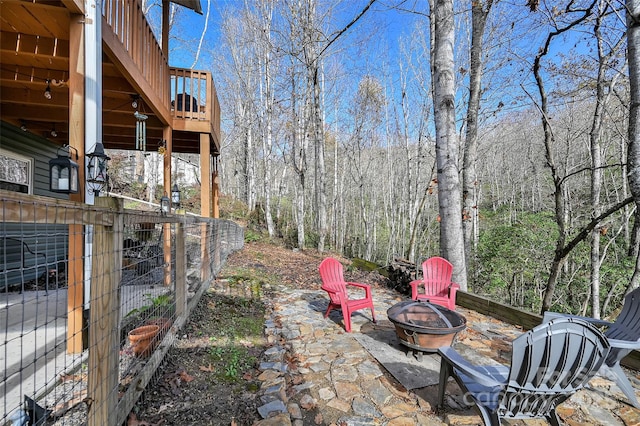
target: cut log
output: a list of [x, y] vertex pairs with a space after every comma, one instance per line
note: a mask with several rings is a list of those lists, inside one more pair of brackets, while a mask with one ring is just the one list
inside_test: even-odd
[[415, 264], [405, 259], [395, 258], [388, 267], [389, 276], [388, 277], [391, 287], [402, 294], [409, 295], [411, 294], [410, 282], [416, 279], [416, 274], [417, 268]]

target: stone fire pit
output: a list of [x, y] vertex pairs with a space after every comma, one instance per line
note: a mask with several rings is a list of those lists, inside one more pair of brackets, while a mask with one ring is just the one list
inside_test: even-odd
[[397, 304], [388, 309], [387, 314], [388, 318], [395, 326], [396, 334], [401, 344], [411, 349], [420, 361], [424, 352], [431, 353], [436, 352], [439, 347], [451, 345], [457, 333], [466, 328], [466, 318], [456, 312], [442, 306], [422, 301], [405, 301]]

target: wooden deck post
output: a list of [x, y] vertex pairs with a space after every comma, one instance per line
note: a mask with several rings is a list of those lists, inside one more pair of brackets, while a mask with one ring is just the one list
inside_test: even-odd
[[67, 270], [68, 268], [67, 279], [67, 352], [71, 354], [77, 354], [83, 352], [83, 290], [84, 264], [83, 259], [84, 237], [84, 226], [81, 224], [69, 224], [69, 244]]
[[[172, 130], [170, 126], [165, 126], [163, 129], [163, 136], [166, 144], [163, 162], [164, 168], [164, 178], [163, 180], [164, 192], [171, 200], [171, 191], [172, 187], [171, 182], [172, 143]], [[171, 223], [166, 223], [162, 225], [163, 227], [163, 242], [164, 264], [164, 285], [168, 287], [171, 285]]]
[[[67, 270], [67, 352], [71, 354], [81, 353], [85, 349], [86, 342], [83, 342], [84, 268], [84, 227], [82, 223], [69, 224], [69, 246]], [[69, 60], [69, 143], [78, 153], [77, 163], [84, 165], [85, 161], [84, 152], [85, 127], [84, 118], [85, 95], [84, 84], [84, 74], [78, 70], [83, 70], [85, 61], [84, 50], [84, 25], [80, 23], [85, 19], [84, 15], [72, 15], [70, 21]], [[73, 201], [84, 202], [85, 186], [84, 167], [80, 167], [78, 171], [79, 177], [79, 194], [70, 194], [69, 199]]]
[[211, 179], [212, 175], [211, 164], [211, 153], [210, 149], [209, 136], [203, 133], [204, 134], [200, 134], [200, 162], [201, 196], [201, 216], [208, 218], [211, 217]]
[[213, 174], [212, 194], [213, 206], [213, 212], [212, 217], [216, 219], [220, 217], [219, 208], [219, 183], [220, 179], [217, 169]]
[[118, 401], [117, 393], [119, 378], [119, 343], [120, 297], [118, 289], [122, 273], [122, 252], [124, 224], [121, 201], [113, 198], [97, 197], [95, 203], [96, 207], [110, 207], [120, 213], [115, 215], [113, 226], [93, 225], [93, 246], [91, 279], [92, 283], [90, 305], [88, 374], [88, 426], [113, 425], [117, 414], [116, 409]]
[[[209, 138], [207, 134], [200, 134], [200, 161], [201, 195], [201, 216], [207, 218], [211, 217], [211, 167]], [[202, 261], [201, 270], [201, 279], [203, 283], [207, 283], [211, 276], [210, 252], [212, 225], [209, 221], [201, 225], [201, 231], [202, 235], [201, 244], [201, 257]]]

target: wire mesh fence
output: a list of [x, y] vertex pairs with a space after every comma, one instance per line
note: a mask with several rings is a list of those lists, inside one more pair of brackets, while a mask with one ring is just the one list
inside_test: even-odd
[[27, 424], [84, 424], [95, 425], [122, 424], [162, 360], [192, 308], [220, 270], [229, 254], [243, 247], [244, 229], [231, 221], [125, 210], [116, 199], [99, 197], [94, 206], [0, 191], [0, 332], [4, 337], [0, 342], [0, 362], [4, 364], [0, 389], [0, 423]]

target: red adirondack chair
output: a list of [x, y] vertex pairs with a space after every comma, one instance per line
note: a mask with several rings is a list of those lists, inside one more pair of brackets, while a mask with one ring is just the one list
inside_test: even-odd
[[423, 270], [423, 279], [411, 281], [412, 300], [425, 300], [445, 307], [455, 311], [455, 298], [459, 285], [451, 281], [453, 268], [452, 263], [441, 257], [431, 257], [423, 262], [422, 266]]
[[[342, 263], [333, 258], [326, 258], [321, 263], [319, 267], [319, 271], [323, 284], [321, 288], [328, 293], [330, 298], [329, 305], [324, 316], [326, 319], [332, 309], [341, 309], [346, 331], [351, 333], [351, 314], [358, 310], [370, 308], [374, 324], [376, 322], [371, 290], [370, 285], [352, 282], [346, 282], [344, 279]], [[349, 299], [348, 287], [358, 288], [364, 290], [364, 298], [356, 299]]]

